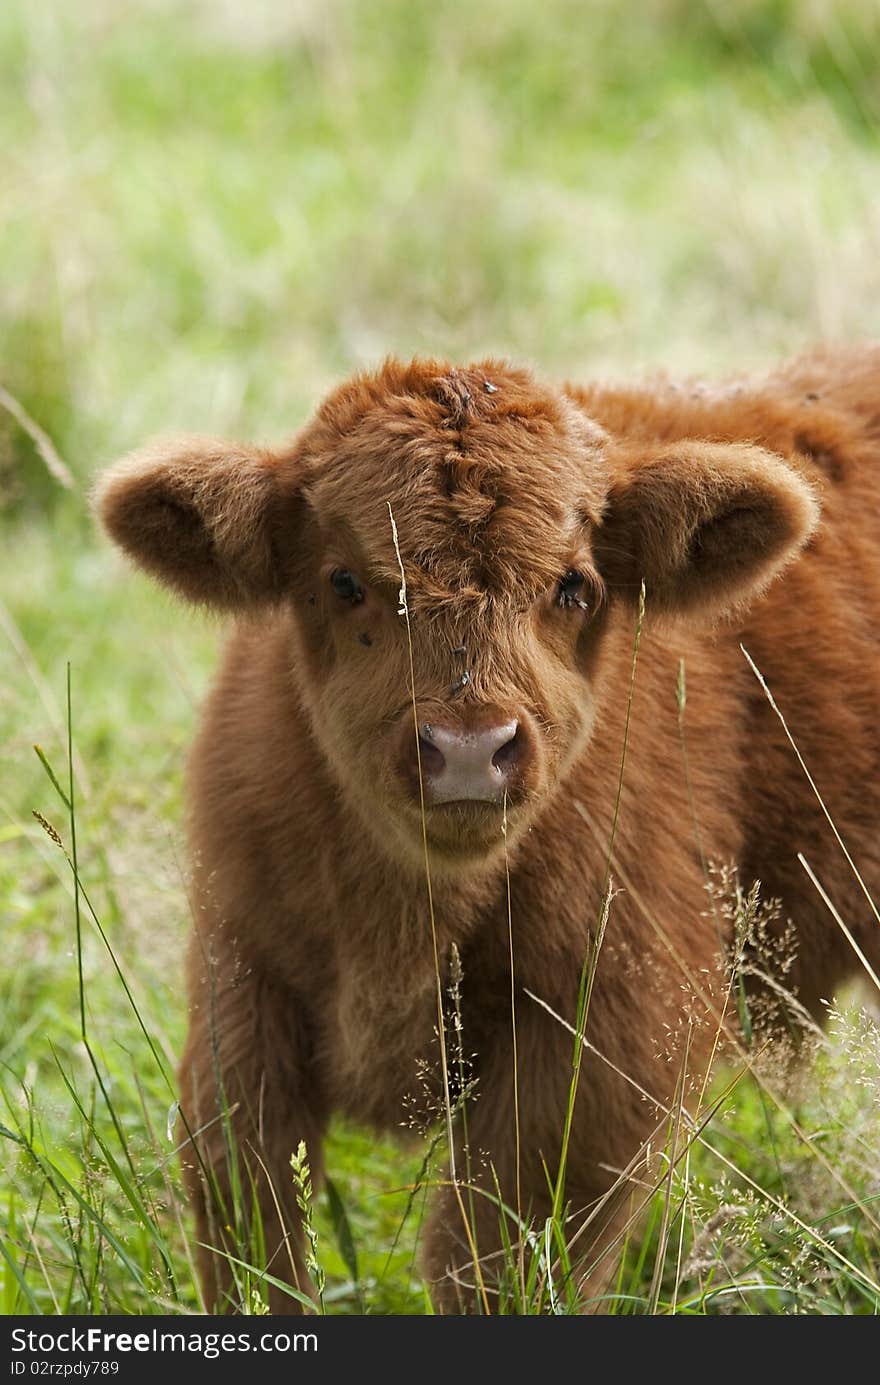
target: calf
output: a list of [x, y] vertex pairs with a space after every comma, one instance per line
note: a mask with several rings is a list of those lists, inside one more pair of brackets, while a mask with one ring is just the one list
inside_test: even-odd
[[[880, 887], [880, 729], [880, 349], [813, 355], [763, 378], [714, 389], [656, 381], [634, 388], [549, 386], [497, 359], [458, 369], [434, 361], [390, 362], [339, 387], [293, 441], [275, 450], [190, 438], [150, 447], [111, 468], [97, 492], [103, 524], [135, 561], [187, 599], [234, 613], [235, 626], [189, 762], [194, 930], [189, 956], [190, 1031], [179, 1077], [199, 1235], [205, 1299], [220, 1308], [236, 1305], [226, 1248], [232, 1202], [247, 1203], [261, 1228], [270, 1276], [308, 1290], [290, 1157], [303, 1140], [317, 1180], [323, 1134], [334, 1111], [386, 1130], [400, 1127], [408, 1100], [446, 1103], [455, 1176], [441, 1180], [425, 1239], [424, 1267], [440, 1310], [492, 1309], [503, 1284], [501, 1245], [552, 1208], [551, 1185], [565, 1162], [565, 1205], [589, 1221], [576, 1243], [586, 1294], [622, 1216], [619, 1178], [660, 1121], [679, 1075], [669, 1045], [687, 1013], [689, 1072], [703, 1073], [725, 1021], [725, 916], [708, 906], [705, 863], [733, 862], [794, 920], [787, 983], [809, 1013], [852, 971], [855, 956], [795, 857], [803, 852], [864, 950], [878, 965], [877, 926], [774, 713], [741, 652], [742, 641], [766, 679], [868, 887]], [[588, 1033], [568, 1137], [564, 1139], [584, 967], [590, 989]], [[470, 1071], [462, 1087], [446, 1013], [451, 977]], [[297, 1309], [297, 1300], [273, 1285], [273, 1310]], [[682, 663], [688, 692], [683, 722], [676, 703]]]

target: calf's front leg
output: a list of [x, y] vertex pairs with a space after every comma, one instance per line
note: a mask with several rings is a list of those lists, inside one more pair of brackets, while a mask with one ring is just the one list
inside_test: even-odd
[[[553, 1211], [553, 1186], [558, 1174], [572, 1076], [573, 1038], [545, 1012], [522, 1005], [517, 1018], [517, 1099], [514, 1103], [514, 1063], [509, 1031], [499, 1029], [477, 1057], [476, 1099], [467, 1108], [467, 1156], [462, 1135], [456, 1153], [457, 1189], [448, 1183], [438, 1191], [426, 1234], [422, 1262], [438, 1312], [530, 1312], [520, 1301], [522, 1280], [535, 1254], [547, 1255], [543, 1226]], [[565, 1280], [554, 1227], [549, 1247], [550, 1262], [538, 1274], [546, 1286], [548, 1273], [560, 1303], [569, 1303], [574, 1289], [579, 1312], [606, 1312], [608, 1285], [619, 1262], [625, 1229], [632, 1215], [631, 1203], [643, 1202], [645, 1173], [640, 1152], [664, 1125], [663, 1108], [669, 1098], [670, 1069], [660, 1062], [645, 1034], [621, 1035], [612, 1012], [604, 1025], [602, 995], [594, 997], [596, 1027], [618, 1072], [592, 1054], [584, 1054], [573, 1111], [561, 1205], [571, 1280]], [[642, 1098], [644, 1090], [658, 1096], [657, 1104]]]
[[[290, 1160], [301, 1142], [305, 1142], [315, 1192], [321, 1175], [321, 1146], [326, 1120], [311, 1061], [308, 1021], [295, 996], [260, 970], [225, 956], [209, 958], [203, 937], [195, 937], [190, 956], [191, 1025], [180, 1069], [180, 1099], [184, 1176], [196, 1212], [197, 1259], [205, 1307], [210, 1312], [242, 1312], [242, 1295], [256, 1287], [274, 1314], [306, 1312], [303, 1302], [260, 1276], [262, 1271], [302, 1294], [312, 1294], [303, 1254], [302, 1210], [298, 1207]], [[239, 1262], [257, 1267], [250, 1275]]]

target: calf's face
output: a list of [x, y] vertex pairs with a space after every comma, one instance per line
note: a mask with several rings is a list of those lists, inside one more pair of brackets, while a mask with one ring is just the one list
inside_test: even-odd
[[782, 460], [755, 447], [694, 442], [650, 449], [609, 438], [565, 395], [538, 385], [528, 373], [491, 361], [460, 370], [433, 362], [391, 363], [338, 389], [290, 446], [273, 451], [191, 439], [149, 448], [117, 464], [100, 483], [97, 504], [108, 531], [141, 565], [191, 599], [240, 612], [274, 606], [289, 621], [291, 670], [323, 753], [354, 809], [381, 826], [390, 850], [417, 860], [424, 830], [436, 864], [456, 869], [500, 850], [504, 814], [509, 837], [521, 830], [587, 743], [601, 698], [627, 693], [609, 685], [602, 648], [615, 603], [634, 606], [644, 580], [649, 610], [710, 618], [754, 597], [806, 540], [818, 517], [810, 489]]

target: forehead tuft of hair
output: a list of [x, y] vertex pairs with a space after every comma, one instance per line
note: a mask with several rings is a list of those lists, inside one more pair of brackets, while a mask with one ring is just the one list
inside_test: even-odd
[[348, 434], [375, 411], [415, 419], [438, 428], [459, 430], [479, 421], [520, 421], [524, 426], [547, 424], [558, 427], [563, 425], [563, 406], [558, 394], [542, 386], [529, 371], [493, 357], [464, 367], [435, 359], [417, 358], [407, 363], [390, 357], [376, 370], [360, 372], [335, 390], [322, 404], [317, 417], [341, 434]]
[[392, 578], [397, 559], [391, 547], [387, 505], [392, 504], [403, 558], [414, 595], [437, 602], [492, 590], [524, 603], [553, 582], [565, 566], [573, 546], [583, 541], [583, 518], [599, 513], [603, 491], [598, 472], [591, 485], [585, 454], [596, 442], [567, 400], [527, 371], [493, 358], [460, 367], [438, 360], [390, 361], [343, 384], [320, 407], [307, 451], [312, 457], [306, 496], [328, 524], [340, 519], [354, 536], [371, 572]]

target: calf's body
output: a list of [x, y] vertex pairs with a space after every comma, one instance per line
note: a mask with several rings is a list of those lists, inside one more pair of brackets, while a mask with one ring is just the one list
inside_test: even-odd
[[[653, 381], [643, 387], [551, 390], [495, 361], [458, 371], [436, 363], [390, 364], [341, 388], [288, 448], [271, 453], [192, 441], [138, 455], [109, 474], [99, 501], [107, 527], [143, 564], [190, 597], [234, 609], [238, 618], [189, 763], [194, 925], [188, 969], [192, 1024], [181, 1068], [181, 1110], [195, 1143], [187, 1157], [201, 1240], [224, 1250], [232, 1202], [256, 1200], [271, 1276], [308, 1290], [289, 1156], [304, 1139], [317, 1178], [323, 1130], [334, 1111], [391, 1131], [441, 1078], [437, 1003], [455, 975], [473, 1090], [457, 1126], [457, 1172], [532, 1220], [548, 1214], [569, 1096], [579, 985], [604, 912], [608, 917], [595, 971], [564, 1182], [586, 1302], [602, 1279], [603, 1253], [625, 1213], [611, 1190], [664, 1117], [685, 1051], [697, 1087], [727, 1020], [726, 919], [706, 894], [706, 863], [735, 863], [746, 886], [755, 878], [794, 923], [794, 961], [785, 982], [813, 1015], [858, 964], [796, 856], [802, 852], [869, 957], [880, 963], [877, 925], [740, 645], [760, 668], [869, 889], [880, 889], [880, 730], [880, 351], [868, 349], [808, 358], [767, 377], [712, 390]], [[438, 1305], [449, 1312], [492, 1306], [500, 1275], [501, 1213], [493, 1197], [461, 1198], [450, 1184], [437, 1192], [423, 1257]], [[465, 784], [445, 803], [441, 745], [468, 744], [489, 724], [508, 747], [487, 769], [501, 785], [493, 802]], [[201, 1268], [208, 1303], [230, 1307], [233, 1277], [222, 1254], [205, 1250]], [[644, 580], [646, 608], [633, 677], [638, 595]], [[296, 1309], [297, 1301], [271, 1288], [273, 1310]], [[455, 1067], [454, 1026], [446, 1013], [447, 1062]]]

